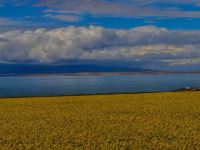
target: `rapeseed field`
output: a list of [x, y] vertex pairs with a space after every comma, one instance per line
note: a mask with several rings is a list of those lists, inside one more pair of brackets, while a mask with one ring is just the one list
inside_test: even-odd
[[183, 93], [168, 93], [146, 94], [130, 94], [108, 95], [80, 96], [53, 97], [37, 98], [24, 98], [0, 99], [0, 149], [10, 150], [21, 149], [28, 149], [32, 150], [37, 149], [45, 150], [58, 149], [92, 149], [96, 150], [101, 149], [132, 149], [136, 150], [157, 149], [185, 150], [200, 149], [200, 92], [185, 92]]

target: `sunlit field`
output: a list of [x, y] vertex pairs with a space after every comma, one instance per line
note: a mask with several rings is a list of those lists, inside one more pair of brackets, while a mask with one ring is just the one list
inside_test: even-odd
[[182, 149], [200, 149], [200, 92], [186, 92], [184, 93], [169, 93], [147, 94], [104, 95], [94, 96], [78, 96], [43, 98], [0, 99], [0, 149], [49, 149], [123, 149]]

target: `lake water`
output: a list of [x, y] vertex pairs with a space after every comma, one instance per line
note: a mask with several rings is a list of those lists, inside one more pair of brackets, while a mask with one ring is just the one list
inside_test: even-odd
[[172, 91], [176, 89], [187, 87], [200, 87], [200, 74], [164, 74], [160, 75], [140, 75], [118, 76], [62, 76], [40, 77], [0, 77], [0, 97], [12, 97], [35, 96], [48, 96], [69, 95], [93, 94], [120, 93], [124, 93], [147, 92], [155, 92], [168, 91]]

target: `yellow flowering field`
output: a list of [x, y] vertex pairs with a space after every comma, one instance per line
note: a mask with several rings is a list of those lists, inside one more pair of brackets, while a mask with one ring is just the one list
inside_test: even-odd
[[166, 93], [144, 94], [130, 94], [108, 95], [77, 96], [34, 98], [24, 98], [0, 99], [0, 149], [10, 150], [14, 149], [29, 149], [31, 150], [38, 149], [44, 150], [59, 149], [126, 149], [142, 150], [149, 149], [168, 149], [175, 150], [200, 149], [200, 92], [182, 92], [178, 93]]

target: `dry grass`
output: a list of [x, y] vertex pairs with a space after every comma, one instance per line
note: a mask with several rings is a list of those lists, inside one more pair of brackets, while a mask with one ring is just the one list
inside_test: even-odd
[[105, 95], [99, 96], [85, 96], [42, 98], [1, 99], [0, 100], [0, 149], [76, 149], [143, 149], [182, 149], [200, 149], [200, 92], [188, 92], [186, 93], [172, 93], [150, 94]]

